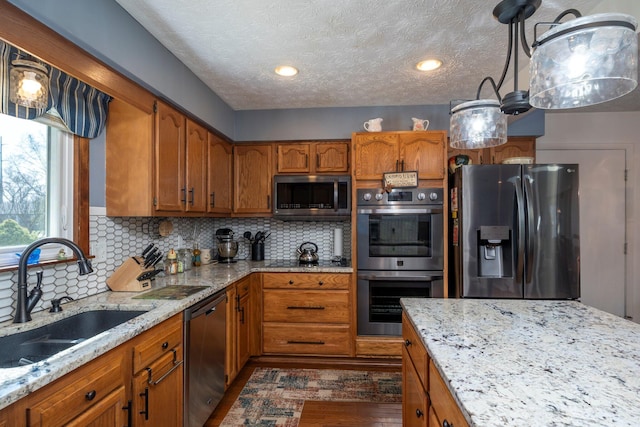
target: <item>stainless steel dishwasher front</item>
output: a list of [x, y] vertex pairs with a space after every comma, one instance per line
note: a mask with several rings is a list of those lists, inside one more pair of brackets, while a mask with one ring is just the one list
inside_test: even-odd
[[202, 427], [224, 395], [226, 319], [226, 294], [223, 290], [185, 310], [184, 317], [184, 337], [186, 356], [184, 398], [184, 425], [188, 427]]

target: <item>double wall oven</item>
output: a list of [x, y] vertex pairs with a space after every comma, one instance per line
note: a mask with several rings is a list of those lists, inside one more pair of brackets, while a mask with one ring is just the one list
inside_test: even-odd
[[439, 188], [409, 188], [386, 191], [379, 189], [358, 189], [357, 194], [357, 303], [358, 335], [401, 335], [401, 313], [400, 298], [411, 297], [444, 297], [443, 269], [444, 259], [443, 224], [443, 190]]

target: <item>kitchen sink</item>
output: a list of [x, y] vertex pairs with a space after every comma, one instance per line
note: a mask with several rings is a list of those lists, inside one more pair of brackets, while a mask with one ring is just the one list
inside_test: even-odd
[[27, 365], [43, 360], [98, 334], [114, 327], [146, 312], [146, 311], [95, 310], [80, 313], [39, 328], [11, 335], [0, 337], [0, 368], [7, 368]]

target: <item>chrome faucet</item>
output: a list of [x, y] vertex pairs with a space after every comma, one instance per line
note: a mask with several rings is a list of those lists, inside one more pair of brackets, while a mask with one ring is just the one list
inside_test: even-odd
[[13, 323], [24, 323], [31, 320], [30, 314], [41, 296], [42, 292], [39, 288], [40, 283], [32, 291], [30, 295], [27, 295], [27, 262], [30, 255], [35, 249], [43, 245], [51, 243], [61, 244], [70, 248], [73, 252], [77, 260], [80, 275], [85, 275], [93, 272], [90, 261], [86, 257], [82, 250], [73, 242], [67, 239], [61, 238], [44, 238], [34, 242], [25, 248], [19, 260], [18, 277], [18, 292], [16, 313], [14, 318]]

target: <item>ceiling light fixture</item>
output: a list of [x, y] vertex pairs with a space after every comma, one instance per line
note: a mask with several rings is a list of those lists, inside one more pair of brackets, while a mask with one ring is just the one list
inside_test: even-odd
[[[509, 24], [508, 51], [503, 70], [497, 85], [492, 77], [485, 77], [478, 88], [476, 101], [468, 101], [451, 108], [450, 129], [450, 146], [462, 149], [486, 148], [507, 142], [506, 115], [517, 115], [528, 111], [532, 106], [543, 109], [577, 108], [604, 102], [620, 97], [632, 91], [637, 85], [638, 66], [637, 62], [638, 38], [636, 32], [637, 22], [632, 16], [612, 13], [598, 14], [583, 18], [578, 10], [569, 9], [560, 14], [554, 22], [536, 24], [534, 30], [534, 43], [531, 49], [526, 41], [525, 22], [539, 7], [542, 0], [503, 0], [493, 9], [493, 15], [500, 23]], [[530, 90], [518, 90], [518, 37], [525, 53], [530, 59]], [[503, 114], [495, 114], [496, 100], [480, 99], [482, 87], [486, 81], [491, 83]], [[500, 91], [513, 57], [514, 90], [501, 98]], [[537, 38], [537, 25], [550, 25], [551, 29]], [[569, 14], [577, 18], [563, 24], [559, 21]], [[478, 121], [482, 116], [486, 122], [480, 127]]]
[[275, 70], [276, 74], [281, 75], [279, 76], [290, 77], [295, 75], [299, 72], [296, 68], [291, 66], [283, 65], [284, 66], [279, 66], [275, 68]]
[[39, 109], [46, 109], [48, 102], [49, 81], [48, 74], [48, 70], [44, 64], [33, 60], [20, 59], [19, 57], [11, 62], [9, 97], [11, 102], [25, 107]]
[[443, 62], [437, 59], [428, 59], [418, 63], [416, 66], [417, 69], [421, 71], [431, 71], [440, 68]]

